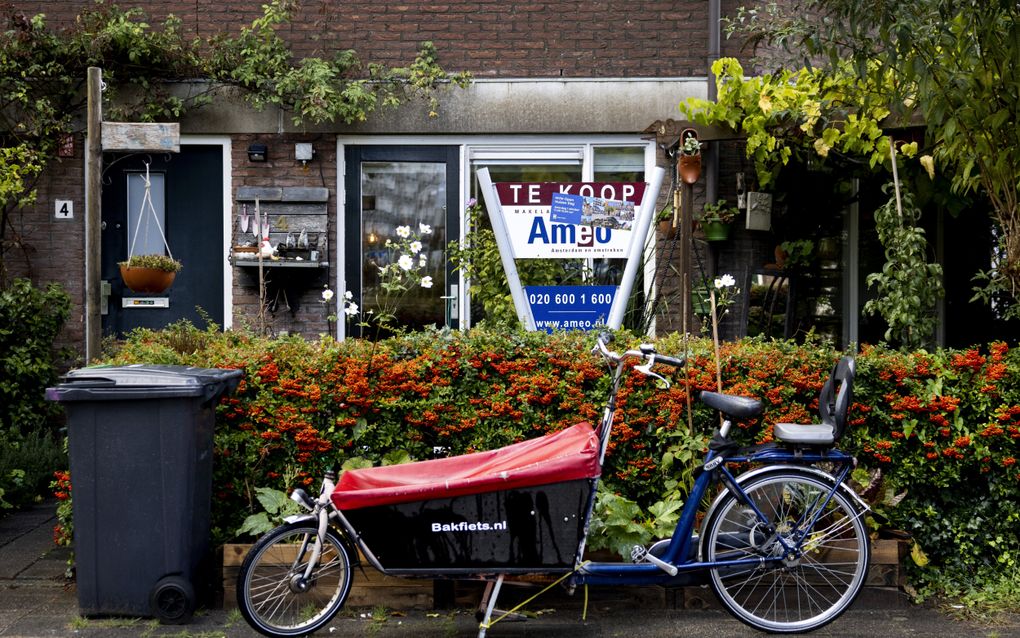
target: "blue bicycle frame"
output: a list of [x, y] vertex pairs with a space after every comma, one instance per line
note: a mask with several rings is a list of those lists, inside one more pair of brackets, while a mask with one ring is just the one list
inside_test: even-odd
[[[832, 486], [820, 508], [811, 508], [814, 518], [810, 521], [798, 521], [797, 529], [811, 530], [817, 517], [839, 489], [846, 489], [844, 482], [855, 463], [855, 458], [836, 449], [812, 451], [794, 450], [766, 444], [733, 454], [710, 449], [704, 459], [665, 553], [659, 557], [650, 557], [648, 562], [580, 562], [585, 547], [583, 541], [576, 556], [576, 573], [571, 579], [572, 585], [680, 585], [689, 582], [691, 574], [721, 567], [765, 567], [799, 555], [804, 536], [797, 538], [795, 543], [781, 537], [777, 539], [783, 548], [782, 555], [709, 562], [698, 560], [694, 531], [697, 514], [710, 486], [718, 480], [744, 505], [750, 508], [766, 530], [771, 531], [772, 522], [744, 492], [737, 477], [728, 469], [727, 464], [751, 463], [769, 468], [794, 467], [808, 467], [822, 462], [833, 464], [837, 469], [835, 474], [819, 473], [820, 477]], [[616, 397], [624, 368], [623, 361], [628, 355], [648, 355], [647, 350], [629, 352], [617, 360], [612, 379], [609, 399], [599, 429], [603, 461], [616, 408]], [[730, 420], [725, 420], [716, 433], [715, 441], [726, 442], [731, 425]], [[651, 371], [656, 355], [652, 354], [648, 365], [637, 369], [647, 375], [666, 381]], [[589, 524], [595, 501], [595, 492], [593, 488], [586, 518]], [[673, 366], [682, 362], [666, 357], [659, 357]], [[600, 340], [598, 348], [605, 355], [611, 355]]]

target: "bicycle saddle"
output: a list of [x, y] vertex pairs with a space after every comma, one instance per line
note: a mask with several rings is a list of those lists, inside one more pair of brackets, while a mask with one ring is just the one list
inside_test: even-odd
[[763, 408], [760, 401], [752, 398], [707, 391], [702, 391], [700, 396], [703, 403], [735, 419], [744, 419], [754, 417], [761, 414]]

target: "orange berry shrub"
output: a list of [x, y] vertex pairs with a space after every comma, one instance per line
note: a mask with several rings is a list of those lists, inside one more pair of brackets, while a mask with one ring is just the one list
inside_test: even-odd
[[[107, 363], [155, 362], [245, 369], [244, 382], [219, 408], [215, 445], [214, 532], [219, 542], [231, 538], [247, 516], [259, 510], [256, 488], [317, 490], [324, 468], [387, 464], [490, 449], [565, 428], [581, 420], [598, 423], [609, 381], [605, 364], [591, 353], [592, 336], [580, 333], [554, 334], [475, 330], [467, 332], [427, 331], [375, 342], [357, 340], [308, 342], [298, 338], [269, 339], [176, 326], [160, 332], [137, 331]], [[981, 349], [907, 354], [866, 346], [857, 357], [857, 375], [848, 431], [840, 446], [858, 456], [861, 487], [888, 525], [911, 533], [934, 567], [964, 570], [1002, 564], [1017, 557], [1020, 503], [1020, 450], [1020, 352], [999, 342]], [[658, 351], [688, 358], [684, 371], [657, 370], [673, 380], [670, 390], [659, 390], [649, 378], [629, 373], [623, 386], [602, 480], [608, 489], [648, 510], [660, 500], [683, 500], [719, 417], [688, 397], [717, 387], [711, 342], [697, 339], [685, 346], [676, 334], [658, 340]], [[819, 391], [839, 353], [820, 345], [747, 339], [721, 346], [723, 391], [759, 398], [765, 406], [761, 418], [739, 425], [737, 436], [746, 444], [772, 442], [776, 422], [810, 423], [817, 415]], [[622, 335], [614, 346], [620, 349], [636, 346], [638, 339]]]

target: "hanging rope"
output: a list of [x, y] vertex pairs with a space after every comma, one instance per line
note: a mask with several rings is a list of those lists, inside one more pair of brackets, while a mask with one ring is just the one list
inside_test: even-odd
[[146, 229], [145, 237], [148, 236], [149, 221], [146, 213], [148, 212], [154, 222], [166, 250], [168, 256], [173, 260], [173, 256], [153, 205], [151, 194], [151, 182], [149, 170], [150, 162], [144, 162], [145, 166], [144, 185], [144, 192], [138, 215], [138, 219], [129, 249], [128, 260], [133, 256], [139, 232], [144, 225]]

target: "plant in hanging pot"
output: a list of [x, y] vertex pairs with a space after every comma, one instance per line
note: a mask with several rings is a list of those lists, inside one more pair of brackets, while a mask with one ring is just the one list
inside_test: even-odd
[[127, 261], [119, 262], [120, 273], [125, 285], [135, 293], [160, 293], [166, 290], [173, 282], [177, 272], [183, 267], [180, 262], [167, 255], [153, 254], [145, 255], [131, 255]]
[[707, 241], [722, 241], [729, 238], [730, 226], [740, 212], [735, 206], [727, 206], [726, 199], [721, 199], [714, 203], [706, 203], [700, 213], [696, 217]]
[[678, 162], [678, 172], [681, 179], [688, 184], [693, 184], [697, 182], [700, 177], [701, 171], [701, 144], [693, 130], [689, 132], [686, 130], [682, 136], [683, 142], [680, 147], [680, 154]]
[[656, 219], [657, 227], [660, 235], [665, 239], [671, 239], [675, 236], [678, 229], [675, 224], [676, 221], [674, 213], [674, 208], [668, 205], [657, 213]]

